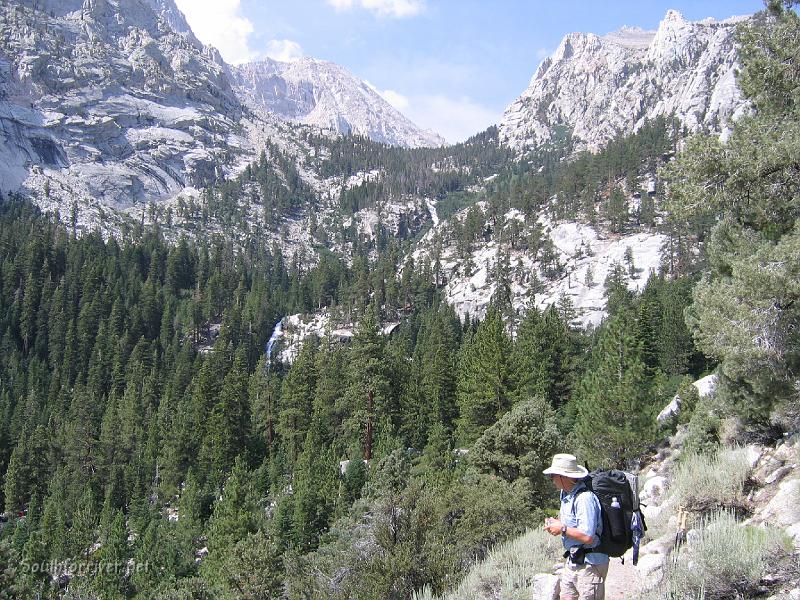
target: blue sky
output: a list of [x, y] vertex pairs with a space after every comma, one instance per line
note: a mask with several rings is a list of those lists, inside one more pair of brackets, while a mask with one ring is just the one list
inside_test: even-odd
[[720, 18], [757, 12], [764, 6], [759, 0], [590, 1], [578, 0], [560, 2], [529, 0], [175, 0], [201, 41], [216, 46], [228, 62], [237, 63], [266, 56], [286, 60], [309, 56], [338, 63], [371, 84], [418, 125], [436, 130], [451, 142], [461, 140], [499, 121], [503, 111], [525, 89], [540, 61], [554, 50], [566, 33], [577, 31], [605, 34], [626, 25], [655, 30], [668, 9], [678, 9], [687, 19]]

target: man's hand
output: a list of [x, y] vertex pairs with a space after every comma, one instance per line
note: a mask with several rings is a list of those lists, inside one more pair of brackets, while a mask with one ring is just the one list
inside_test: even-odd
[[560, 536], [561, 534], [562, 523], [558, 519], [548, 518], [545, 520], [545, 524], [544, 529], [549, 533], [554, 536]]

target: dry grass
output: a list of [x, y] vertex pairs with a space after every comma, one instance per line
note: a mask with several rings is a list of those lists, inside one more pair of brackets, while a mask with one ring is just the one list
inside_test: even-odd
[[[438, 600], [472, 600], [479, 599], [492, 600], [529, 600], [531, 596], [531, 585], [533, 576], [539, 573], [550, 573], [554, 564], [561, 558], [561, 541], [540, 530], [530, 530], [522, 536], [499, 545], [491, 551], [487, 558], [471, 570], [454, 590], [439, 597]], [[428, 588], [414, 595], [413, 600], [435, 600], [436, 598]]]
[[674, 474], [670, 490], [675, 502], [697, 512], [706, 512], [721, 507], [741, 507], [744, 501], [744, 488], [751, 472], [745, 449], [722, 449], [712, 454], [690, 454], [682, 458]]
[[782, 530], [769, 527], [744, 526], [737, 522], [735, 515], [731, 511], [721, 510], [704, 520], [698, 540], [683, 547], [667, 570], [661, 585], [640, 596], [638, 600], [716, 600], [745, 598], [758, 591], [760, 581], [766, 573], [784, 558], [790, 555], [792, 550], [791, 542]]

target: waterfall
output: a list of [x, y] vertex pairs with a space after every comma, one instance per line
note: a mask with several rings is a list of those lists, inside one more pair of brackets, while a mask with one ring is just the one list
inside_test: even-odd
[[282, 331], [283, 327], [283, 319], [280, 319], [276, 324], [274, 328], [273, 332], [270, 338], [267, 343], [266, 348], [267, 368], [269, 368], [271, 361], [271, 356], [274, 344], [283, 335]]

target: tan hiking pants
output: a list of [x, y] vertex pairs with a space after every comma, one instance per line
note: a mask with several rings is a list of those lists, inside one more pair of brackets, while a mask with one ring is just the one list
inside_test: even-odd
[[560, 582], [560, 600], [605, 600], [605, 582], [608, 571], [609, 564], [595, 565], [587, 564], [576, 566], [567, 561], [562, 572]]

